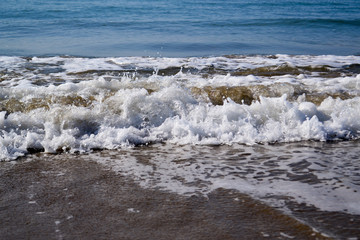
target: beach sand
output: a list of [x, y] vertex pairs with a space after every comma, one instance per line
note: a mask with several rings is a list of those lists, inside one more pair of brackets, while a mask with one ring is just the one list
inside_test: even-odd
[[56, 155], [36, 154], [30, 158], [25, 158], [14, 163], [4, 162], [0, 163], [0, 220], [0, 235], [2, 239], [327, 239], [310, 227], [264, 204], [236, 191], [219, 189], [210, 193], [208, 197], [200, 196], [192, 196], [188, 197], [154, 189], [143, 189], [132, 180], [106, 169], [98, 163], [82, 160], [75, 155], [65, 154]]

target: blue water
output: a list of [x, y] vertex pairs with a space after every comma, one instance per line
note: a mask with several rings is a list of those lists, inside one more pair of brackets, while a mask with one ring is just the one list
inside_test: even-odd
[[60, 55], [99, 56], [169, 56], [173, 57], [233, 54], [274, 54], [278, 53], [295, 54], [328, 54], [343, 55], [360, 54], [360, 0], [354, 0], [240, 0], [205, 0], [201, 1], [153, 0], [46, 0], [9, 0], [0, 2], [0, 55]]

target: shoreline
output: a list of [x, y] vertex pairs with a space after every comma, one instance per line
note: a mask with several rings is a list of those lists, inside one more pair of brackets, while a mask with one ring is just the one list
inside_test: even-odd
[[0, 229], [0, 235], [7, 239], [17, 239], [25, 237], [29, 239], [171, 239], [287, 239], [291, 238], [300, 239], [329, 239], [316, 232], [310, 227], [246, 195], [233, 190], [218, 189], [210, 193], [207, 198], [202, 196], [195, 196], [187, 197], [154, 189], [144, 189], [132, 180], [115, 173], [94, 162], [83, 160], [75, 155], [56, 155], [34, 154], [15, 163], [2, 162], [0, 174], [1, 181], [1, 209], [0, 216], [2, 223]]

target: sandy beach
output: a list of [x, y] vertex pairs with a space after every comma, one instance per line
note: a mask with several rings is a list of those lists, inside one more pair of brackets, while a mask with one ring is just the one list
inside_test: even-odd
[[51, 155], [37, 154], [28, 159], [21, 160], [15, 163], [3, 162], [0, 168], [0, 200], [0, 234], [3, 239], [328, 239], [308, 226], [280, 212], [236, 191], [219, 189], [209, 194], [207, 198], [202, 196], [196, 196], [186, 197], [164, 191], [144, 189], [130, 179], [105, 169], [99, 164], [78, 159], [76, 155]]

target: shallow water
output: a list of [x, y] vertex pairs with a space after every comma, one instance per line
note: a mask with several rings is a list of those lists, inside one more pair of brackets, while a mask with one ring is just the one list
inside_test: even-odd
[[[160, 232], [165, 235], [173, 231], [172, 224], [179, 225], [180, 235], [189, 222], [195, 226], [197, 230], [186, 233], [189, 237], [208, 232], [204, 231], [202, 221], [215, 225], [220, 231], [208, 238], [217, 239], [218, 234], [230, 234], [234, 237], [253, 237], [265, 239], [270, 236], [286, 239], [290, 236], [310, 239], [331, 237], [336, 239], [357, 238], [360, 233], [360, 208], [359, 141], [330, 142], [304, 142], [250, 146], [237, 144], [230, 146], [212, 146], [159, 144], [115, 150], [105, 150], [84, 154], [52, 154], [36, 153], [20, 159], [16, 163], [7, 162], [1, 163], [1, 175], [5, 206], [8, 198], [16, 198], [17, 206], [22, 206], [22, 196], [26, 197], [24, 204], [29, 204], [33, 207], [25, 212], [30, 215], [32, 211], [44, 212], [46, 218], [59, 219], [64, 234], [74, 234], [71, 230], [75, 223], [86, 226], [97, 218], [104, 218], [103, 214], [99, 213], [93, 215], [75, 206], [91, 204], [83, 198], [89, 193], [96, 205], [104, 195], [109, 203], [99, 205], [99, 209], [114, 208], [114, 202], [123, 202], [116, 208], [122, 215], [114, 218], [114, 223], [107, 225], [110, 229], [122, 220], [134, 227], [133, 217], [142, 223], [144, 227], [150, 226], [148, 233], [154, 230], [153, 226], [163, 215], [174, 214], [174, 219], [169, 219]], [[275, 230], [268, 229], [262, 220], [271, 217]], [[79, 223], [84, 213], [89, 214], [90, 218]], [[51, 228], [46, 227], [41, 233], [51, 232]], [[309, 227], [321, 235], [309, 232]], [[43, 217], [32, 216], [39, 222]], [[114, 231], [122, 236], [125, 232]], [[66, 219], [71, 215], [77, 219]], [[23, 227], [21, 231], [26, 231], [29, 227]], [[4, 208], [4, 213], [12, 208]], [[30, 229], [37, 228], [35, 223]], [[67, 207], [67, 202], [71, 202], [71, 206]], [[114, 178], [113, 174], [117, 175], [119, 179]], [[135, 232], [132, 237], [138, 236]], [[21, 191], [16, 189], [25, 188]]]
[[[235, 190], [218, 189], [204, 196], [186, 196], [151, 188], [143, 188], [129, 176], [123, 176], [105, 168], [95, 162], [83, 159], [77, 155], [61, 154], [36, 154], [19, 161], [14, 164], [7, 162], [0, 163], [0, 216], [2, 220], [0, 227], [0, 235], [7, 239], [16, 239], [26, 237], [30, 239], [71, 239], [75, 238], [118, 239], [169, 239], [169, 237], [179, 239], [267, 239], [271, 238], [282, 239], [294, 238], [299, 239], [329, 239], [329, 238], [293, 218], [250, 197]], [[352, 236], [348, 234], [343, 236]]]
[[123, 150], [96, 152], [79, 157], [103, 164], [107, 168], [121, 175], [129, 176], [145, 188], [165, 190], [187, 196], [206, 196], [219, 189], [235, 190], [249, 195], [300, 220], [323, 233], [336, 238], [355, 237], [359, 236], [360, 218], [360, 176], [359, 141], [354, 141], [326, 143], [312, 142], [303, 142], [287, 144], [270, 144], [251, 146], [242, 145], [222, 146], [179, 146], [168, 144], [159, 144]]

